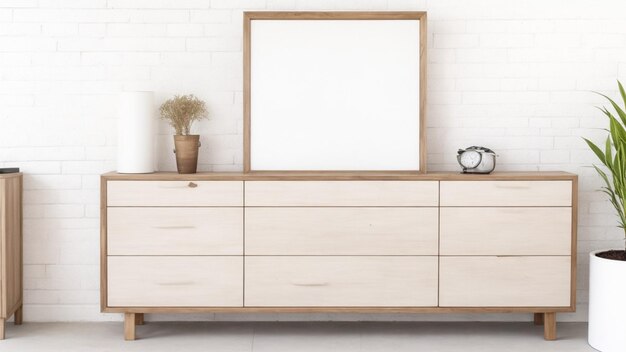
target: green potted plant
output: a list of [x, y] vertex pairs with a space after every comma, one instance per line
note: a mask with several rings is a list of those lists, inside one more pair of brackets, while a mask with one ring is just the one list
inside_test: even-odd
[[[603, 352], [622, 351], [626, 350], [626, 299], [626, 256], [626, 249], [617, 249], [601, 250], [590, 253], [590, 267], [589, 328], [588, 341], [591, 346]], [[608, 134], [605, 144], [602, 148], [585, 138], [586, 142], [609, 173], [597, 166], [593, 166], [604, 182], [602, 191], [606, 193], [618, 216], [618, 226], [626, 232], [626, 93], [621, 83], [618, 81], [619, 90], [624, 105], [624, 109], [606, 95], [601, 95], [605, 97], [611, 105], [613, 112], [605, 107], [600, 109], [608, 118], [609, 123]]]
[[176, 161], [178, 173], [184, 174], [195, 173], [197, 169], [198, 152], [200, 146], [199, 135], [190, 134], [192, 123], [208, 117], [205, 102], [192, 95], [177, 95], [163, 103], [160, 107], [160, 114], [162, 119], [167, 120], [175, 130], [174, 140], [175, 146], [174, 152], [176, 156]]

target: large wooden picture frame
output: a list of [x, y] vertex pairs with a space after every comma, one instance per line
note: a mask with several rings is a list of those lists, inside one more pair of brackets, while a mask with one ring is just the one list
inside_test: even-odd
[[374, 172], [376, 171], [426, 173], [425, 109], [426, 105], [426, 12], [245, 12], [244, 17], [244, 172], [259, 171]]

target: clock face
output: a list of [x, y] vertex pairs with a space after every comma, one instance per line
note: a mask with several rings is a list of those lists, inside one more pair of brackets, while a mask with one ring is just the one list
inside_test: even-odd
[[477, 167], [480, 163], [482, 158], [479, 152], [470, 150], [465, 152], [461, 155], [460, 160], [461, 164], [466, 168], [473, 168]]

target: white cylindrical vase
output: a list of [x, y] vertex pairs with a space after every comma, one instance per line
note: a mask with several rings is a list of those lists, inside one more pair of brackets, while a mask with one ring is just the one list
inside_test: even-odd
[[589, 312], [588, 339], [589, 344], [596, 349], [603, 352], [621, 352], [626, 351], [626, 261], [613, 260], [601, 258], [595, 255], [605, 250], [590, 253]]
[[155, 114], [154, 97], [153, 92], [139, 91], [135, 92], [125, 92], [121, 93], [119, 98], [117, 172], [121, 173], [151, 173], [155, 171]]

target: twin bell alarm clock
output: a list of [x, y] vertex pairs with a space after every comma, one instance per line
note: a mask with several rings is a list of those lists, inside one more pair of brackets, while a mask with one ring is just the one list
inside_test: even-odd
[[459, 149], [458, 152], [457, 159], [462, 168], [462, 173], [489, 174], [495, 169], [496, 161], [496, 156], [495, 152], [488, 148], [477, 146], [472, 146], [465, 149]]

